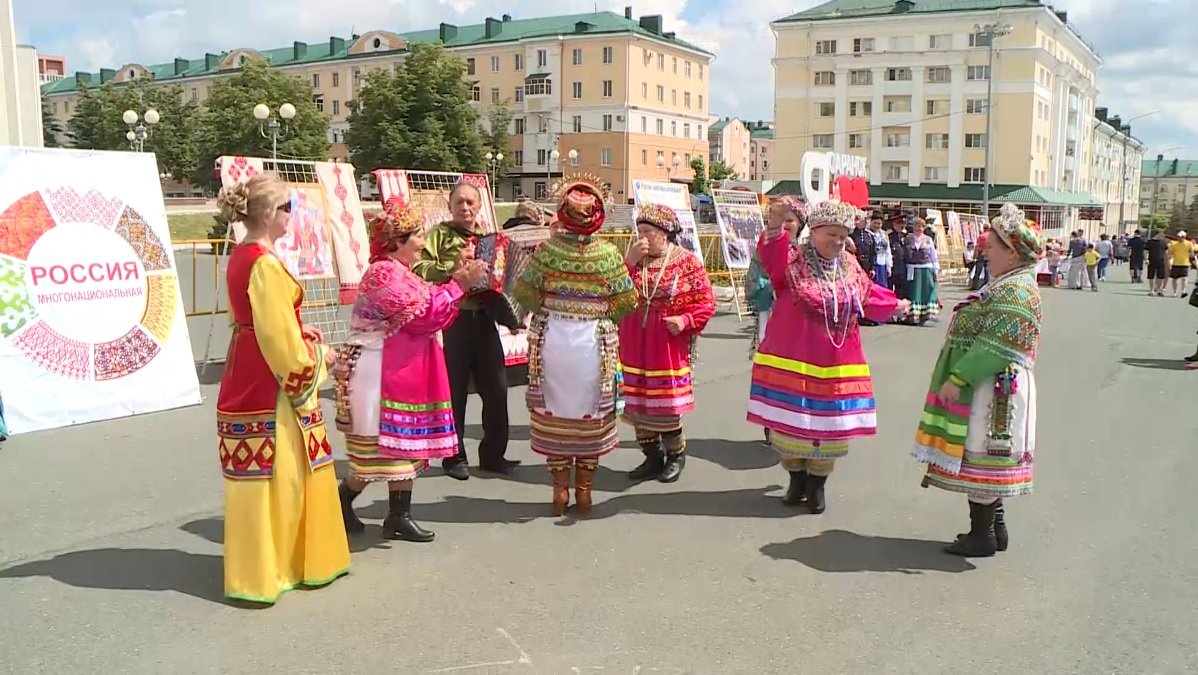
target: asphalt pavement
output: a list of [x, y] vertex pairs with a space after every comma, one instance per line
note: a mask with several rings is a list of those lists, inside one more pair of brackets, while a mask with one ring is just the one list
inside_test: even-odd
[[[384, 489], [374, 485], [359, 499], [370, 529], [354, 542], [353, 574], [324, 589], [286, 594], [272, 609], [244, 609], [223, 602], [221, 577], [222, 489], [213, 430], [215, 386], [205, 385], [202, 406], [15, 438], [0, 446], [0, 661], [4, 673], [238, 674], [376, 673], [555, 674], [590, 673], [899, 673], [1170, 674], [1198, 670], [1198, 417], [1198, 372], [1183, 371], [1180, 359], [1195, 349], [1198, 312], [1177, 298], [1148, 298], [1116, 267], [1100, 292], [1045, 290], [1045, 328], [1036, 371], [1040, 394], [1036, 494], [1007, 504], [1012, 548], [994, 559], [964, 560], [941, 553], [940, 547], [968, 526], [964, 498], [918, 487], [923, 469], [907, 453], [944, 328], [866, 328], [866, 346], [875, 378], [881, 433], [854, 445], [829, 482], [829, 510], [821, 516], [802, 515], [778, 503], [785, 475], [743, 416], [748, 386], [748, 323], [724, 314], [712, 322], [701, 342], [696, 411], [685, 420], [691, 460], [680, 483], [630, 485], [622, 474], [640, 461], [629, 431], [597, 476], [596, 511], [586, 522], [559, 521], [550, 515], [548, 477], [529, 449], [522, 387], [511, 390], [512, 456], [526, 464], [508, 479], [478, 475], [463, 484], [433, 472], [415, 486], [415, 516], [439, 535], [434, 544], [382, 543], [378, 526], [386, 510]], [[478, 399], [471, 399], [471, 454], [480, 434]], [[191, 321], [193, 346], [204, 338]]]

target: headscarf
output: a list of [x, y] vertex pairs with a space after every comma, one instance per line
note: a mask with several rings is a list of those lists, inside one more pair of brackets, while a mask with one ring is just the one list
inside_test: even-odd
[[807, 216], [806, 210], [807, 210], [806, 204], [801, 198], [791, 195], [783, 195], [773, 199], [769, 207], [780, 206], [794, 214], [800, 223], [804, 223]]
[[401, 203], [397, 198], [388, 201], [383, 210], [372, 219], [369, 225], [370, 261], [374, 262], [385, 257], [396, 249], [401, 238], [420, 230], [423, 226], [423, 219], [419, 211], [413, 206]]
[[837, 226], [849, 231], [853, 230], [859, 211], [855, 206], [844, 202], [829, 200], [808, 209], [807, 214], [808, 227], [812, 230], [828, 226]]
[[636, 216], [636, 224], [644, 223], [660, 229], [666, 233], [669, 241], [673, 243], [681, 232], [681, 224], [675, 210], [667, 206], [655, 204], [647, 204], [639, 209]]
[[581, 235], [589, 235], [598, 231], [603, 225], [606, 215], [602, 195], [592, 186], [584, 182], [578, 182], [567, 187], [558, 202], [557, 219], [564, 230]]
[[1028, 264], [1034, 264], [1039, 260], [1043, 247], [1043, 237], [1038, 227], [1034, 223], [1027, 220], [1024, 213], [1012, 203], [1007, 203], [1000, 209], [1000, 213], [991, 222], [991, 232], [997, 235], [1003, 243], [1016, 252], [1023, 261]]

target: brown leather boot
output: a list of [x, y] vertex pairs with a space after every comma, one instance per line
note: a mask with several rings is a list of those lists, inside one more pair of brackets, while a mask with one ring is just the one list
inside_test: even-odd
[[578, 518], [587, 518], [592, 507], [592, 482], [596, 467], [587, 465], [581, 462], [575, 466], [575, 488], [576, 514]]
[[553, 499], [553, 509], [554, 515], [559, 517], [565, 514], [569, 502], [570, 472], [568, 467], [552, 471]]

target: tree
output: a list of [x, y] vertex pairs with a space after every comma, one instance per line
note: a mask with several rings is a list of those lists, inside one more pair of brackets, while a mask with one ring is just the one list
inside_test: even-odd
[[1165, 216], [1158, 214], [1142, 216], [1140, 220], [1140, 228], [1144, 231], [1149, 238], [1159, 231], [1164, 231], [1169, 225], [1168, 219]]
[[470, 87], [464, 78], [465, 68], [463, 61], [446, 53], [441, 44], [431, 45], [413, 45], [411, 53], [393, 73], [383, 70], [372, 71], [367, 77], [358, 98], [352, 102], [346, 141], [355, 167], [362, 173], [385, 167], [452, 172], [482, 172], [485, 167], [483, 141], [478, 128], [478, 115], [471, 104]]
[[493, 163], [487, 162], [487, 170], [491, 171], [493, 165], [496, 185], [492, 189], [498, 194], [498, 183], [507, 177], [508, 171], [514, 164], [509, 141], [513, 114], [509, 107], [509, 102], [505, 100], [497, 104], [492, 105], [488, 113], [487, 128], [479, 130], [484, 152], [490, 152], [495, 156], [503, 153], [503, 160]]
[[52, 106], [44, 94], [41, 97], [41, 111], [43, 131], [43, 146], [50, 148], [56, 148], [61, 146], [59, 138], [63, 133], [63, 127], [52, 112]]
[[140, 115], [151, 108], [159, 112], [160, 122], [149, 129], [150, 136], [145, 143], [145, 150], [156, 154], [160, 171], [169, 172], [178, 177], [187, 177], [196, 171], [198, 148], [196, 135], [200, 109], [194, 102], [184, 102], [183, 90], [177, 86], [155, 86], [148, 82], [136, 82], [119, 86], [112, 82], [108, 82], [95, 89], [81, 89], [72, 117], [68, 123], [68, 135], [74, 147], [101, 150], [128, 150], [130, 146], [125, 134], [130, 130], [121, 118], [126, 110], [133, 110]]
[[1184, 228], [1187, 233], [1194, 232], [1198, 232], [1198, 196], [1195, 196], [1190, 205], [1186, 214], [1184, 225]]
[[267, 104], [276, 120], [280, 106], [291, 103], [296, 109], [295, 118], [285, 122], [287, 133], [278, 138], [278, 157], [311, 161], [327, 161], [329, 148], [329, 118], [317, 108], [309, 81], [271, 68], [267, 63], [251, 60], [244, 63], [240, 72], [233, 76], [218, 78], [214, 84], [199, 123], [199, 151], [194, 183], [216, 186], [212, 168], [218, 157], [225, 155], [271, 157], [272, 141], [260, 133], [259, 123], [252, 115], [257, 104]]
[[709, 179], [713, 181], [719, 181], [738, 178], [737, 172], [727, 166], [726, 162], [721, 159], [717, 159], [710, 164], [708, 175]]
[[1187, 214], [1185, 205], [1180, 202], [1175, 202], [1169, 220], [1169, 230], [1174, 231], [1184, 228]]
[[707, 171], [704, 160], [700, 155], [692, 159], [690, 165], [694, 175], [691, 187], [692, 194], [700, 195], [707, 194], [709, 188]]

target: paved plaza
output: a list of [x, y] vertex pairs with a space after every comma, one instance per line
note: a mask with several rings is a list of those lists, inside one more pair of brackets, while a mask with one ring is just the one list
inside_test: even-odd
[[[222, 601], [222, 494], [214, 425], [215, 385], [206, 384], [198, 407], [14, 438], [0, 446], [0, 659], [4, 673], [220, 674], [445, 673], [483, 674], [662, 673], [870, 673], [1182, 673], [1198, 664], [1198, 489], [1198, 372], [1181, 371], [1180, 358], [1194, 351], [1198, 313], [1179, 299], [1150, 298], [1126, 282], [1126, 268], [1114, 268], [1101, 293], [1046, 290], [1045, 327], [1037, 369], [1040, 396], [1036, 494], [1008, 504], [1012, 549], [992, 559], [965, 560], [940, 553], [941, 545], [968, 527], [964, 498], [919, 488], [922, 469], [907, 454], [944, 328], [866, 328], [866, 345], [877, 387], [880, 434], [855, 444], [829, 482], [829, 510], [821, 516], [801, 514], [778, 503], [786, 476], [744, 417], [749, 371], [747, 325], [726, 314], [713, 321], [701, 342], [696, 411], [686, 419], [690, 463], [680, 483], [630, 485], [622, 475], [640, 461], [629, 430], [597, 476], [595, 514], [585, 523], [559, 522], [550, 515], [548, 475], [530, 451], [522, 387], [511, 390], [512, 455], [527, 465], [508, 478], [479, 475], [462, 484], [435, 472], [417, 482], [414, 516], [439, 535], [434, 544], [382, 543], [378, 526], [386, 509], [384, 488], [372, 485], [359, 501], [369, 519], [367, 535], [353, 539], [353, 574], [322, 590], [289, 592], [273, 609], [243, 609]], [[199, 354], [208, 320], [191, 321], [192, 339]], [[471, 455], [479, 435], [477, 398], [471, 400]], [[213, 339], [219, 354], [228, 338], [223, 328]], [[950, 289], [946, 306], [962, 295]]]

